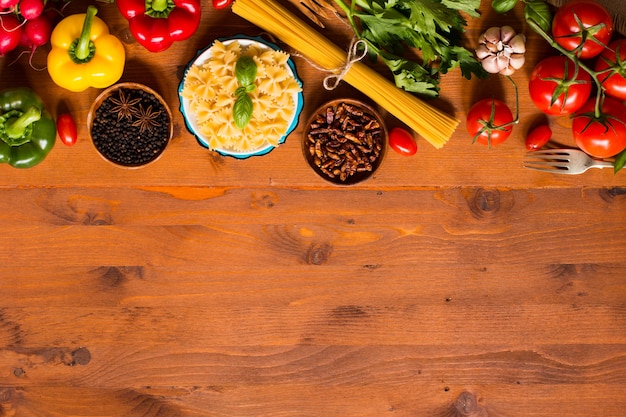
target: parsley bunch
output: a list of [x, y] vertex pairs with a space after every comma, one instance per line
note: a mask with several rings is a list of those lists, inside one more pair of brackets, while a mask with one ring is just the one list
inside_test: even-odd
[[[472, 74], [485, 79], [488, 75], [474, 56], [473, 52], [461, 46], [461, 36], [467, 23], [460, 11], [471, 17], [477, 17], [481, 0], [351, 0], [348, 4], [342, 0], [333, 0], [345, 14], [357, 38], [366, 41], [369, 55], [374, 59], [380, 58], [392, 71], [396, 86], [411, 92], [432, 97], [439, 96], [439, 75], [460, 67], [463, 77], [470, 79]], [[403, 57], [407, 47], [419, 49], [421, 57], [416, 60], [410, 60]]]

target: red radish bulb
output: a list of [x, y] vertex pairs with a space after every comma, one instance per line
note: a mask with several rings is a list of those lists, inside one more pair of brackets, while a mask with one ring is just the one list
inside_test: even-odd
[[43, 0], [20, 0], [19, 5], [19, 10], [22, 17], [27, 20], [31, 20], [38, 17], [42, 14], [45, 5]]
[[19, 46], [21, 47], [32, 48], [32, 42], [28, 36], [28, 35], [24, 29], [25, 25], [24, 24], [20, 30], [20, 37]]
[[26, 21], [24, 27], [24, 31], [30, 41], [30, 45], [35, 48], [47, 44], [50, 39], [53, 28], [53, 22], [45, 15], [41, 15], [34, 19]]
[[0, 9], [10, 9], [12, 10], [18, 5], [19, 1], [20, 0], [0, 0]]
[[3, 56], [12, 51], [19, 45], [22, 29], [19, 21], [14, 14], [9, 14], [7, 15], [0, 15], [0, 56]]

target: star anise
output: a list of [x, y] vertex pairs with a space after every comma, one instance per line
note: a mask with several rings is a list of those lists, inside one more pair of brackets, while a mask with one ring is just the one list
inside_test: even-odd
[[131, 121], [133, 116], [137, 111], [136, 106], [141, 100], [141, 98], [137, 98], [131, 99], [131, 97], [126, 95], [123, 89], [120, 88], [118, 98], [110, 98], [111, 101], [115, 106], [110, 110], [114, 113], [118, 114], [117, 118], [119, 122], [124, 117]]
[[151, 105], [145, 108], [140, 103], [139, 109], [133, 113], [136, 118], [132, 125], [140, 128], [140, 133], [143, 133], [145, 130], [152, 131], [153, 127], [158, 127], [162, 124], [156, 120], [162, 112], [160, 111], [153, 111]]

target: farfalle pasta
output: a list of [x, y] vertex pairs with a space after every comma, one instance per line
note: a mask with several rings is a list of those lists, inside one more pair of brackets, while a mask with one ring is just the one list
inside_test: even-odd
[[[302, 91], [301, 85], [295, 78], [288, 65], [289, 55], [283, 51], [278, 51], [261, 44], [242, 45], [237, 39], [227, 43], [216, 40], [210, 49], [210, 55], [207, 60], [191, 65], [186, 74], [181, 93], [181, 97], [188, 101], [187, 117], [193, 118], [198, 130], [204, 137], [206, 144], [212, 149], [225, 150], [250, 153], [268, 146], [278, 146], [281, 139], [286, 133], [297, 110], [297, 103], [293, 96]], [[236, 98], [236, 91], [239, 86], [235, 73], [235, 66], [238, 59], [244, 55], [252, 58], [257, 66], [254, 90], [249, 93], [253, 104], [252, 116], [249, 123], [241, 130], [236, 126], [233, 116], [233, 108]]]

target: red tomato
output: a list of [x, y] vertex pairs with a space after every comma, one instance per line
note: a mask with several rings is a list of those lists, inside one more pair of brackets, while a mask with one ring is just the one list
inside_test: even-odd
[[597, 60], [595, 66], [594, 70], [601, 73], [598, 76], [604, 87], [607, 94], [626, 102], [626, 39], [622, 38], [611, 43], [602, 53]]
[[579, 58], [586, 59], [599, 55], [609, 43], [613, 32], [613, 20], [606, 8], [594, 0], [571, 0], [559, 8], [554, 17], [552, 25], [552, 33], [555, 41], [568, 51], [574, 51]]
[[542, 148], [552, 137], [552, 131], [548, 125], [539, 125], [530, 131], [526, 138], [525, 144], [528, 151], [533, 151], [538, 150]]
[[572, 126], [572, 133], [577, 145], [584, 151], [590, 155], [599, 158], [607, 158], [617, 154], [626, 148], [626, 107], [619, 101], [610, 97], [605, 97], [601, 110], [601, 115], [598, 119], [594, 117], [594, 111], [596, 102], [595, 98], [590, 99], [573, 117]]
[[65, 113], [58, 116], [56, 122], [57, 132], [60, 139], [65, 145], [70, 146], [74, 145], [77, 141], [77, 128], [74, 120], [70, 114]]
[[468, 113], [466, 123], [467, 130], [477, 142], [488, 146], [497, 145], [505, 141], [510, 135], [513, 127], [512, 123], [514, 119], [510, 109], [504, 102], [496, 99], [487, 98], [479, 101], [474, 104]]
[[589, 97], [592, 89], [592, 82], [589, 74], [563, 55], [547, 57], [539, 62], [532, 71], [529, 81], [529, 91], [531, 99], [537, 108], [549, 115], [567, 115], [573, 113], [585, 104]]
[[390, 130], [389, 135], [389, 146], [395, 151], [403, 155], [410, 156], [416, 153], [418, 149], [417, 144], [413, 135], [408, 131], [400, 127], [395, 127]]
[[213, 0], [212, 2], [213, 8], [218, 9], [222, 9], [227, 7], [231, 4], [233, 0]]

